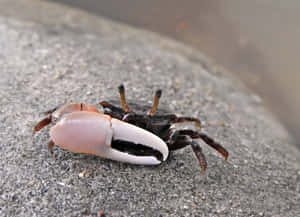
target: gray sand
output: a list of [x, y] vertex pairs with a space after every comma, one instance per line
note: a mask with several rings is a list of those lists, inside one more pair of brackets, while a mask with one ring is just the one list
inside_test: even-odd
[[[300, 216], [300, 152], [290, 144], [285, 132], [265, 111], [260, 99], [251, 93], [245, 91], [238, 82], [226, 76], [216, 67], [211, 67], [203, 57], [180, 44], [144, 31], [137, 30], [88, 15], [82, 12], [34, 0], [20, 1], [11, 5], [6, 0], [0, 0], [0, 11], [0, 105], [1, 162], [0, 167], [0, 216], [99, 216], [101, 210], [108, 216]], [[231, 153], [227, 162], [217, 153], [205, 144], [200, 142], [208, 162], [208, 168], [205, 175], [200, 175], [200, 167], [190, 147], [174, 152], [166, 162], [159, 166], [151, 167], [130, 165], [103, 159], [98, 157], [73, 153], [54, 147], [56, 162], [51, 157], [46, 146], [49, 140], [48, 127], [36, 135], [33, 142], [31, 137], [33, 125], [42, 118], [42, 112], [69, 101], [89, 103], [95, 105], [101, 100], [118, 99], [117, 85], [124, 83], [127, 88], [128, 99], [149, 105], [157, 88], [163, 89], [162, 106], [167, 106], [176, 113], [197, 117], [203, 121], [204, 125], [203, 131], [222, 144]]]

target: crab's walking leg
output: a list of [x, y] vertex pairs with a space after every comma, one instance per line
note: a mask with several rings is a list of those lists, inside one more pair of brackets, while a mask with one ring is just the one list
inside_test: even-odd
[[[187, 135], [183, 135], [177, 134], [179, 132], [177, 131], [171, 139], [170, 143], [168, 143], [168, 147], [170, 151], [177, 150], [175, 149], [180, 149], [186, 146], [191, 145], [194, 152], [199, 162], [200, 166], [202, 169], [202, 173], [206, 170], [207, 166], [207, 163], [204, 155], [201, 148], [197, 142], [193, 140]], [[173, 143], [172, 141], [173, 139]]]
[[49, 117], [47, 117], [40, 121], [34, 128], [34, 130], [32, 135], [33, 137], [35, 133], [51, 123], [52, 121], [52, 119], [50, 115]]
[[56, 107], [54, 108], [49, 110], [43, 113], [45, 115], [50, 115], [58, 109], [58, 107]]
[[52, 156], [53, 156], [53, 147], [55, 143], [51, 140], [50, 141], [48, 144], [48, 148]]
[[56, 111], [57, 109], [57, 107], [54, 108], [49, 110], [43, 113], [45, 115], [49, 115], [49, 116], [43, 119], [36, 125], [35, 124], [34, 130], [32, 136], [34, 136], [34, 134], [43, 128], [48, 125], [52, 122], [52, 113]]
[[[51, 110], [46, 113], [50, 114], [47, 118], [45, 118], [38, 123], [34, 128], [34, 130], [32, 135], [33, 137], [35, 133], [51, 123], [52, 122], [52, 118], [51, 115], [56, 109], [53, 109]], [[53, 149], [54, 143], [52, 140], [48, 143], [48, 147], [51, 154], [53, 157]], [[54, 156], [53, 158], [55, 159]]]
[[126, 102], [125, 93], [125, 89], [123, 84], [121, 84], [118, 88], [119, 90], [121, 101], [123, 107], [125, 111], [126, 112], [130, 113], [129, 112], [131, 111], [129, 107]]
[[201, 121], [198, 119], [191, 117], [177, 117], [172, 123], [174, 124], [186, 122], [194, 122], [196, 126], [196, 127], [201, 128]]
[[155, 94], [153, 105], [151, 111], [149, 113], [150, 116], [153, 116], [155, 113], [157, 109], [159, 102], [159, 100], [161, 96], [162, 92], [161, 90], [157, 90]]
[[191, 130], [180, 130], [175, 133], [178, 133], [180, 135], [185, 135], [189, 136], [193, 139], [201, 139], [206, 143], [217, 151], [224, 156], [227, 161], [228, 155], [228, 151], [219, 144], [214, 141], [213, 139], [202, 133]]
[[200, 166], [202, 169], [202, 173], [206, 170], [207, 166], [207, 162], [206, 161], [205, 156], [202, 152], [202, 150], [198, 143], [197, 142], [192, 140], [191, 145], [194, 152], [199, 162]]
[[189, 145], [191, 145], [191, 140], [188, 136], [184, 135], [179, 135], [177, 130], [173, 135], [170, 140], [167, 144], [170, 151], [172, 151], [180, 149], [185, 147]]

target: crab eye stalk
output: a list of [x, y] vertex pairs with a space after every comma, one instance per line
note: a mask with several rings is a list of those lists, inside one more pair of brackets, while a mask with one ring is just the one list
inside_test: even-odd
[[122, 84], [118, 87], [119, 91], [120, 97], [122, 105], [125, 111], [126, 113], [127, 111], [127, 113], [131, 111], [129, 107], [126, 102], [125, 93], [125, 89], [123, 84]]
[[151, 111], [149, 113], [150, 116], [153, 116], [155, 113], [157, 109], [159, 102], [159, 100], [161, 96], [162, 92], [161, 90], [157, 90], [155, 94], [153, 105]]

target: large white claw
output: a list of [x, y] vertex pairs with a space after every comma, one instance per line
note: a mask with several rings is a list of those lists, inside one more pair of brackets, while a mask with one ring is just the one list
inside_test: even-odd
[[81, 153], [92, 154], [118, 161], [143, 165], [156, 165], [162, 163], [156, 156], [138, 156], [112, 148], [112, 143], [116, 140], [120, 140], [135, 144], [140, 144], [151, 148], [160, 152], [163, 157], [162, 161], [166, 160], [169, 152], [166, 143], [157, 136], [143, 129], [119, 120], [111, 118], [110, 116], [94, 112], [80, 111], [82, 112], [72, 112], [61, 119], [50, 131], [50, 135], [54, 143], [65, 149], [74, 152]]
[[[145, 146], [150, 147], [155, 150], [159, 151], [163, 156], [163, 162], [167, 159], [169, 151], [167, 146], [166, 144], [162, 139], [155, 135], [150, 132], [136, 126], [119, 120], [117, 119], [113, 119], [111, 120], [113, 132], [113, 140], [121, 140], [131, 142], [137, 144], [141, 144]], [[128, 156], [126, 162], [138, 164], [158, 164], [162, 163], [154, 157], [149, 157], [135, 156], [127, 154], [125, 153], [121, 152], [119, 152], [123, 154], [121, 158]], [[132, 158], [130, 157], [135, 157], [138, 159], [132, 159], [133, 162], [129, 162], [129, 158]], [[114, 155], [116, 154], [118, 153], [114, 153]]]
[[151, 156], [137, 156], [119, 151], [112, 148], [113, 149], [110, 149], [106, 152], [104, 157], [110, 159], [122, 162], [140, 165], [157, 165], [163, 163], [156, 158]]

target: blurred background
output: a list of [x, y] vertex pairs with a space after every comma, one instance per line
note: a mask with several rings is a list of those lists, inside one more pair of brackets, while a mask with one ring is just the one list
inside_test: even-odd
[[94, 14], [99, 15], [134, 26], [157, 32], [182, 42], [197, 49], [207, 56], [217, 64], [222, 66], [239, 79], [248, 87], [256, 92], [263, 100], [267, 107], [284, 125], [293, 137], [296, 145], [300, 148], [300, 102], [298, 94], [299, 90], [300, 75], [298, 71], [300, 67], [300, 0], [253, 0], [249, 1], [231, 0], [188, 0], [184, 1], [180, 0], [128, 0], [124, 1], [116, 0], [48, 0], [84, 9]]

